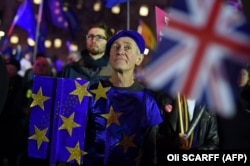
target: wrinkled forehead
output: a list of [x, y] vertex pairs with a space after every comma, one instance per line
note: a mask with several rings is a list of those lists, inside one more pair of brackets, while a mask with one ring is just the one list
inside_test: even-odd
[[136, 42], [130, 37], [128, 37], [124, 36], [126, 37], [121, 37], [115, 40], [112, 44], [112, 45], [117, 44], [125, 44], [130, 45], [137, 46]]

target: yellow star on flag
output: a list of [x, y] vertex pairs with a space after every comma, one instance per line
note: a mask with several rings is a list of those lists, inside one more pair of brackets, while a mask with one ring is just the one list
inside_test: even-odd
[[43, 141], [44, 142], [49, 142], [49, 140], [46, 136], [46, 135], [48, 128], [46, 128], [42, 130], [41, 131], [38, 127], [34, 126], [35, 128], [35, 134], [29, 137], [28, 139], [33, 139], [37, 141], [37, 149], [39, 149]]
[[106, 128], [107, 128], [113, 123], [114, 123], [118, 125], [120, 125], [120, 123], [118, 119], [122, 114], [122, 112], [120, 112], [116, 113], [111, 105], [109, 113], [105, 114], [101, 114], [101, 116], [105, 118], [107, 121]]
[[67, 118], [61, 115], [60, 116], [63, 122], [63, 123], [59, 128], [59, 130], [65, 129], [67, 130], [69, 135], [71, 136], [72, 134], [72, 129], [78, 127], [82, 126], [81, 125], [74, 122], [74, 113], [75, 115], [74, 111], [69, 117], [70, 118]]
[[50, 98], [51, 97], [43, 96], [42, 89], [41, 87], [40, 87], [37, 93], [38, 94], [32, 94], [33, 101], [32, 102], [30, 106], [31, 107], [33, 107], [37, 105], [43, 110], [44, 110], [44, 102]]
[[67, 161], [67, 162], [71, 161], [75, 159], [80, 166], [81, 162], [80, 164], [81, 159], [81, 156], [83, 156], [87, 154], [87, 152], [81, 150], [79, 145], [79, 141], [78, 141], [74, 148], [67, 147], [65, 148], [69, 151], [70, 155]]
[[90, 91], [95, 94], [95, 101], [96, 101], [102, 97], [105, 99], [107, 99], [107, 97], [106, 93], [110, 88], [111, 87], [106, 87], [104, 88], [101, 83], [100, 81], [98, 84], [98, 88]]
[[136, 146], [133, 142], [133, 140], [135, 136], [135, 134], [131, 135], [132, 136], [127, 136], [124, 134], [123, 133], [123, 137], [122, 141], [121, 141], [115, 145], [119, 146], [117, 145], [123, 146], [124, 150], [124, 153], [126, 153], [128, 149], [128, 148], [132, 147], [136, 147]]
[[88, 91], [87, 89], [89, 84], [89, 82], [84, 83], [86, 84], [80, 85], [76, 80], [75, 83], [76, 89], [74, 90], [69, 94], [78, 96], [79, 103], [81, 103], [84, 97], [87, 96], [91, 96], [91, 95]]

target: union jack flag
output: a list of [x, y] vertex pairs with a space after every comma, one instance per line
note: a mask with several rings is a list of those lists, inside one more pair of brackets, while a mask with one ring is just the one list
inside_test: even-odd
[[170, 21], [167, 27], [162, 30], [163, 34], [157, 52], [153, 55], [152, 60], [144, 69], [143, 78], [147, 86], [151, 88], [161, 90], [163, 89], [175, 95], [179, 92], [183, 93], [189, 98], [194, 98], [206, 104], [223, 116], [228, 117], [234, 115], [236, 106], [234, 96], [234, 91], [231, 83], [228, 78], [228, 71], [224, 62], [231, 61], [236, 64], [244, 62], [249, 59], [250, 49], [250, 33], [249, 33], [246, 20], [242, 13], [231, 6], [218, 0], [194, 0], [190, 1], [184, 0], [175, 0], [168, 11]]

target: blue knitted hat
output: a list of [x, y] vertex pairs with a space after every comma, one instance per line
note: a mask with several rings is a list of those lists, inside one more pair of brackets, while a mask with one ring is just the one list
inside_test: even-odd
[[137, 31], [131, 30], [122, 30], [120, 31], [109, 39], [106, 46], [105, 55], [109, 55], [111, 46], [115, 40], [116, 40], [121, 37], [129, 37], [133, 39], [139, 48], [141, 54], [143, 54], [145, 49], [145, 42], [142, 36]]

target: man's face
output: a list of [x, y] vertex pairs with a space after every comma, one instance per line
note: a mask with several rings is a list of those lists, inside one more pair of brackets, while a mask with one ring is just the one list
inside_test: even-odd
[[250, 80], [248, 72], [246, 69], [242, 69], [239, 74], [238, 83], [239, 87], [242, 87], [248, 84], [249, 82], [249, 78]]
[[119, 71], [133, 71], [136, 65], [139, 65], [142, 61], [143, 60], [143, 56], [139, 53], [139, 50], [134, 40], [128, 37], [120, 37], [122, 38], [118, 38], [116, 41], [115, 40], [111, 46], [110, 53], [110, 61], [109, 61], [114, 70]]
[[89, 37], [86, 37], [86, 47], [90, 54], [95, 55], [99, 55], [104, 53], [107, 41], [107, 36], [106, 38], [105, 31], [103, 29], [99, 28], [93, 28], [89, 30], [87, 36]]
[[39, 57], [35, 62], [33, 66], [33, 70], [35, 75], [44, 76], [48, 76], [50, 73], [50, 65], [48, 61], [45, 59], [47, 58]]

